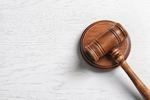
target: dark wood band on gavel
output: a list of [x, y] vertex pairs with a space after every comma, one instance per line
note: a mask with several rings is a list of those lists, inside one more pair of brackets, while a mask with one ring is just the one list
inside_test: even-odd
[[110, 28], [96, 39], [90, 44], [85, 47], [88, 53], [90, 54], [94, 61], [98, 61], [100, 57], [104, 56], [104, 55], [114, 47], [123, 41], [123, 38], [124, 40], [127, 36], [127, 33], [125, 29], [118, 23], [117, 23], [112, 27]]

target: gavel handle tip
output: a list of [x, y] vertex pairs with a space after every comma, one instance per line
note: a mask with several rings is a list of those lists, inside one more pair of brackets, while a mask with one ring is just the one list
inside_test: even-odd
[[129, 66], [126, 61], [122, 61], [120, 65], [121, 65], [121, 66], [130, 78], [140, 93], [145, 100], [150, 100], [150, 91], [145, 85], [138, 77]]
[[116, 63], [120, 63], [120, 65], [124, 70], [130, 78], [140, 93], [145, 100], [150, 100], [150, 91], [145, 85], [138, 77], [129, 66], [125, 60], [124, 59], [123, 55], [119, 53], [121, 52], [118, 50], [120, 49], [116, 48], [114, 49], [113, 49], [111, 53], [112, 57], [114, 57], [116, 62]]

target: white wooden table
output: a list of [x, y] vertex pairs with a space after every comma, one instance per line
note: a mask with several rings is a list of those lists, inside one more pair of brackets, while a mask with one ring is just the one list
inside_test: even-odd
[[150, 88], [150, 23], [150, 0], [1, 0], [0, 3], [0, 100], [142, 100], [142, 98], [124, 71], [120, 67], [112, 71], [106, 72], [98, 71], [91, 68], [83, 59], [80, 54], [78, 44], [81, 34], [87, 26], [96, 21], [103, 20], [110, 20], [118, 22], [122, 24], [128, 32], [131, 38], [132, 46], [130, 54], [127, 61], [131, 67], [143, 82]]

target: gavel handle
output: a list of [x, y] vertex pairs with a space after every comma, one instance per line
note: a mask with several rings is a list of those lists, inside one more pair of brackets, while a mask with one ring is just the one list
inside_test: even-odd
[[121, 64], [121, 66], [130, 78], [140, 93], [145, 100], [150, 100], [150, 91], [149, 90], [145, 85], [138, 77], [129, 66], [126, 61], [122, 61], [124, 62], [121, 62], [120, 66]]
[[150, 100], [150, 91], [138, 77], [129, 66], [125, 60], [124, 59], [123, 55], [119, 53], [121, 52], [116, 48], [117, 49], [112, 50], [111, 55], [116, 59], [114, 60], [118, 63], [120, 63], [120, 65], [124, 70], [130, 78], [140, 93], [145, 100]]

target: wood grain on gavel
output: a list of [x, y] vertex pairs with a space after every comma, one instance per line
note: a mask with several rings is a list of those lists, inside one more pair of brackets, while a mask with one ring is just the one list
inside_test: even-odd
[[115, 24], [115, 25], [110, 28], [105, 32], [101, 35], [95, 39], [95, 40], [85, 47], [85, 48], [91, 57], [94, 61], [98, 61], [99, 59], [110, 51], [111, 51], [111, 56], [115, 58], [115, 62], [120, 64], [121, 66], [128, 75], [138, 90], [145, 100], [150, 100], [150, 92], [149, 90], [144, 84], [137, 76], [129, 66], [125, 60], [124, 61], [124, 56], [120, 53], [119, 49], [115, 48], [118, 44], [122, 42], [127, 36], [128, 35], [125, 29], [118, 23]]
[[120, 43], [127, 37], [127, 33], [126, 30], [124, 30], [122, 26], [118, 23], [117, 23], [112, 27], [110, 28], [96, 39], [92, 42], [91, 43], [91, 44], [86, 46], [85, 48], [91, 56], [93, 59], [93, 60], [98, 61], [100, 57], [104, 56], [104, 55], [114, 47]]

